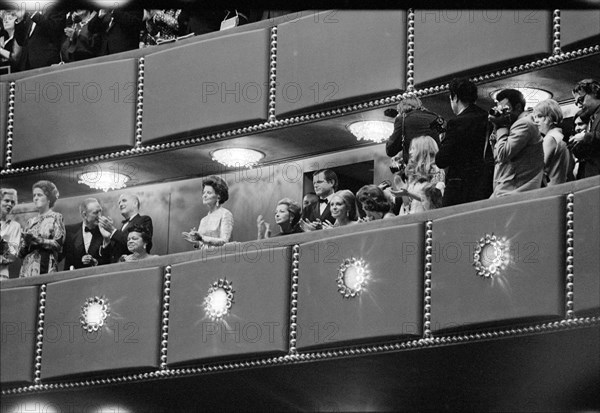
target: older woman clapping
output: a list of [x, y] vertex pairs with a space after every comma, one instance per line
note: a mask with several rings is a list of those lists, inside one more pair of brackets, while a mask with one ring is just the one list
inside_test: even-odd
[[49, 181], [42, 180], [37, 182], [33, 185], [33, 202], [39, 214], [28, 220], [22, 235], [19, 254], [23, 261], [19, 277], [28, 277], [57, 271], [58, 255], [61, 250], [64, 239], [65, 229], [62, 215], [51, 210], [59, 196], [59, 192], [54, 184]]
[[[288, 198], [282, 198], [277, 204], [275, 212], [275, 222], [280, 226], [280, 233], [273, 235], [276, 236], [280, 236], [297, 233], [301, 233], [302, 231], [298, 225], [301, 217], [301, 208], [298, 203]], [[259, 215], [257, 219], [258, 239], [269, 238], [271, 237], [269, 225], [264, 220], [262, 215]]]
[[200, 222], [198, 229], [192, 228], [190, 232], [183, 232], [182, 235], [184, 239], [194, 245], [194, 248], [201, 248], [207, 246], [220, 246], [230, 241], [234, 222], [232, 213], [221, 206], [229, 199], [227, 183], [221, 178], [217, 176], [210, 176], [202, 182], [203, 189], [202, 200], [204, 205], [208, 208], [209, 212]]

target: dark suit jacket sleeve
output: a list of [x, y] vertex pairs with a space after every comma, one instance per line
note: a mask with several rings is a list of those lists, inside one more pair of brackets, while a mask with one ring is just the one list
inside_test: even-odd
[[108, 27], [108, 25], [110, 21], [110, 16], [111, 15], [107, 14], [102, 17], [99, 17], [98, 14], [92, 18], [88, 23], [88, 30], [93, 33], [99, 33], [105, 31]]
[[394, 130], [392, 134], [386, 143], [386, 155], [392, 157], [399, 153], [402, 149], [402, 125], [403, 121], [401, 116], [397, 116], [394, 122]]
[[445, 138], [441, 143], [439, 151], [436, 155], [435, 160], [436, 165], [440, 168], [446, 168], [454, 164], [460, 158], [458, 157], [460, 132], [459, 123], [454, 119], [450, 119], [447, 124], [447, 129]]
[[46, 36], [54, 37], [58, 38], [61, 34], [61, 30], [65, 27], [66, 21], [66, 12], [58, 10], [54, 10], [46, 13], [38, 13], [31, 18], [36, 24], [36, 30], [40, 29]]
[[143, 10], [130, 11], [126, 11], [115, 9], [112, 14], [112, 18], [113, 18], [115, 22], [132, 28], [138, 27], [141, 28], [143, 17]]

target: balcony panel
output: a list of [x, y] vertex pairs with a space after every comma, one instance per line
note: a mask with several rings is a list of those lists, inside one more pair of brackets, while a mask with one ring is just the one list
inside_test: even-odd
[[[290, 280], [290, 248], [270, 248], [251, 243], [244, 243], [208, 251], [204, 258], [172, 266], [171, 301], [169, 327], [168, 360], [169, 364], [229, 356], [273, 355], [284, 354], [288, 348], [288, 339]], [[220, 279], [231, 282], [233, 302], [228, 314], [221, 319], [214, 317], [205, 309], [205, 300], [212, 285]], [[225, 254], [235, 250], [238, 254]]]
[[531, 10], [415, 10], [415, 82], [417, 86], [438, 79], [445, 78], [454, 73], [469, 71], [494, 64], [501, 65], [508, 65], [508, 61], [529, 61], [536, 57], [548, 55], [552, 52], [552, 15], [551, 11]]
[[[302, 350], [335, 346], [341, 343], [353, 341], [373, 342], [392, 338], [418, 336], [422, 334], [423, 244], [423, 224], [414, 224], [353, 234], [302, 244], [299, 266], [298, 322], [297, 349]], [[363, 290], [354, 297], [347, 297], [339, 291], [338, 274], [346, 259], [364, 259], [367, 280]], [[354, 284], [348, 279], [349, 285]]]
[[226, 125], [259, 122], [267, 119], [268, 104], [269, 44], [269, 29], [261, 29], [248, 32], [235, 34], [172, 48], [145, 56], [145, 65], [143, 134], [145, 143], [173, 135], [188, 136], [202, 129], [215, 129]]
[[599, 212], [600, 186], [575, 193], [574, 206], [574, 310], [578, 313], [600, 309], [600, 259], [599, 255], [600, 247], [600, 216]]
[[118, 148], [128, 148], [133, 146], [135, 133], [135, 119], [137, 64], [135, 60], [123, 60], [77, 67], [24, 78], [16, 82], [15, 113], [15, 138], [13, 146], [13, 165], [47, 158], [58, 155], [69, 155], [80, 156], [86, 153], [102, 151], [109, 152]]
[[568, 51], [587, 46], [591, 46], [600, 44], [600, 10], [587, 9], [589, 10], [560, 10], [560, 35], [561, 47], [564, 51]]
[[387, 10], [383, 11], [344, 11], [334, 10], [317, 13], [308, 11], [297, 14], [298, 18], [278, 25], [277, 38], [277, 82], [276, 111], [278, 116], [320, 105], [334, 103], [347, 99], [355, 99], [362, 96], [397, 92], [405, 87], [406, 33], [406, 15], [404, 11]]
[[[556, 319], [564, 315], [565, 237], [564, 198], [559, 196], [527, 201], [460, 214], [435, 221], [433, 225], [432, 282], [432, 331], [439, 332], [450, 329], [465, 329], [491, 322], [501, 325], [520, 320], [541, 318]], [[490, 277], [479, 275], [474, 265], [476, 246], [487, 235], [506, 240], [496, 245], [500, 248], [504, 246], [507, 267]], [[489, 244], [480, 254], [480, 258], [489, 263], [496, 257], [496, 250]]]
[[35, 344], [37, 331], [38, 287], [23, 287], [7, 290], [1, 290], [0, 295], [0, 323], [2, 327], [0, 351], [0, 383], [32, 383], [35, 363]]
[[[107, 372], [118, 369], [154, 369], [158, 367], [159, 359], [161, 324], [163, 271], [159, 267], [99, 275], [56, 282], [48, 285], [43, 350], [42, 379], [47, 379], [81, 373], [93, 374], [99, 372]], [[108, 302], [109, 313], [103, 325], [96, 331], [85, 330], [80, 320], [83, 308], [87, 298], [104, 297]], [[92, 308], [89, 313], [98, 316], [102, 312]]]

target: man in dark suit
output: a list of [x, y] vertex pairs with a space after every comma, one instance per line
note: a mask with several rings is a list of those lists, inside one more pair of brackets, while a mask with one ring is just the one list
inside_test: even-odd
[[487, 142], [488, 128], [488, 113], [475, 104], [477, 97], [477, 86], [467, 79], [453, 79], [450, 84], [450, 105], [456, 117], [448, 121], [445, 135], [435, 159], [436, 165], [440, 168], [448, 168], [446, 176], [446, 186], [443, 198], [443, 206], [450, 206], [489, 198], [492, 192], [493, 155], [491, 150], [487, 151], [488, 159], [484, 161], [484, 150]]
[[139, 48], [140, 31], [144, 28], [143, 23], [143, 10], [122, 10], [118, 9], [110, 10], [101, 9], [96, 16], [89, 21], [88, 26], [90, 33], [95, 33], [100, 35], [100, 48], [99, 55], [107, 55], [135, 49]]
[[[153, 233], [153, 228], [152, 219], [148, 216], [143, 216], [139, 214], [140, 201], [137, 196], [130, 194], [122, 194], [119, 198], [118, 205], [123, 219], [121, 229], [116, 228], [111, 218], [105, 217], [100, 217], [99, 222], [100, 229], [104, 238], [101, 254], [110, 256], [110, 262], [117, 262], [122, 255], [127, 255], [131, 254], [127, 247], [128, 227], [139, 227], [144, 228], [151, 237]], [[152, 246], [150, 241], [148, 248], [149, 253]]]
[[493, 131], [489, 139], [493, 149], [495, 162], [494, 179], [494, 189], [492, 197], [497, 197], [540, 188], [542, 182], [544, 163], [543, 140], [537, 126], [533, 121], [531, 115], [525, 111], [526, 102], [522, 93], [514, 89], [503, 89], [496, 97], [498, 104], [496, 108], [498, 115], [488, 115], [488, 119], [493, 125]]
[[66, 226], [65, 240], [64, 240], [62, 256], [65, 260], [64, 269], [67, 270], [94, 266], [109, 263], [109, 260], [99, 255], [99, 251], [103, 241], [103, 237], [98, 227], [99, 218], [102, 212], [102, 207], [96, 198], [87, 198], [80, 204], [79, 209], [84, 222]]
[[50, 9], [41, 12], [37, 11], [31, 14], [25, 13], [15, 24], [15, 38], [18, 44], [22, 46], [23, 50], [21, 58], [21, 70], [26, 70], [49, 66], [60, 62], [60, 46], [66, 19], [65, 11]]
[[573, 95], [576, 100], [576, 104], [581, 108], [578, 114], [581, 119], [589, 122], [587, 126], [587, 131], [583, 131], [575, 134], [571, 139], [569, 143], [572, 148], [573, 153], [579, 160], [580, 164], [577, 178], [585, 178], [593, 176], [600, 175], [600, 83], [592, 79], [586, 79], [579, 82], [573, 90]]
[[313, 174], [313, 183], [314, 191], [319, 198], [319, 201], [313, 205], [303, 210], [300, 224], [303, 231], [309, 231], [321, 229], [321, 223], [327, 221], [331, 224], [335, 224], [335, 218], [332, 217], [330, 209], [329, 202], [337, 189], [338, 185], [338, 178], [334, 171], [326, 169], [317, 171]]

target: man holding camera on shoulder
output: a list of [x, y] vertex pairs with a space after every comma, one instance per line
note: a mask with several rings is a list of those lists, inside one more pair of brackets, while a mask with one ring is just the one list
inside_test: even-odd
[[513, 89], [504, 89], [496, 96], [497, 106], [491, 109], [488, 119], [494, 127], [489, 141], [493, 151], [495, 161], [493, 198], [511, 194], [540, 188], [542, 182], [544, 163], [543, 140], [537, 126], [533, 121], [530, 114], [524, 111], [527, 102], [520, 91]]

